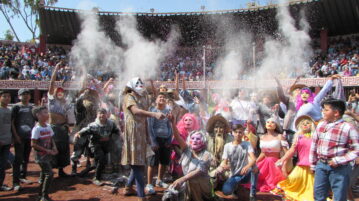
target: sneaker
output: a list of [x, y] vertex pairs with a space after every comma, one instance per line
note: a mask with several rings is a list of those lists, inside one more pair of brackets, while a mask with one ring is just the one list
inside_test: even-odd
[[161, 180], [156, 180], [156, 186], [162, 188], [168, 188], [169, 186], [169, 185]]
[[95, 179], [95, 181], [94, 179], [92, 183], [98, 186], [102, 186], [104, 184], [102, 182], [97, 179]]
[[147, 184], [145, 188], [145, 190], [146, 194], [151, 195], [152, 195], [156, 194], [156, 190], [155, 192], [154, 187], [152, 184]]
[[14, 184], [13, 189], [15, 191], [20, 191], [21, 188], [19, 184]]
[[13, 189], [5, 185], [4, 185], [0, 187], [0, 191], [9, 191]]
[[32, 184], [33, 182], [24, 178], [21, 178], [20, 181], [22, 183], [28, 184]]

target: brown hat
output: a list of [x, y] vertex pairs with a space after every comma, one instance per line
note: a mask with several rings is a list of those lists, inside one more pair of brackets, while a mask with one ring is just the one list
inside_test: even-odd
[[313, 118], [307, 115], [301, 115], [303, 116], [299, 116], [295, 121], [295, 128], [298, 129], [298, 125], [301, 121], [306, 119], [312, 121], [314, 123], [316, 122], [312, 119]]
[[300, 89], [307, 87], [306, 85], [302, 84], [293, 84], [290, 88], [289, 90], [291, 94], [294, 90], [295, 90], [299, 88]]
[[212, 133], [214, 131], [214, 127], [216, 122], [219, 121], [225, 125], [225, 134], [229, 133], [230, 131], [230, 127], [228, 121], [222, 116], [218, 114], [214, 116], [213, 116], [208, 120], [206, 128], [207, 132]]

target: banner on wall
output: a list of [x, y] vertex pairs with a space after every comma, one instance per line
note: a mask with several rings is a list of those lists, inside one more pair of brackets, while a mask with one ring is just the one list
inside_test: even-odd
[[[186, 89], [225, 89], [248, 88], [274, 88], [277, 86], [274, 80], [230, 80], [226, 81], [190, 81], [186, 82]], [[0, 89], [18, 89], [25, 88], [32, 89], [47, 90], [49, 85], [49, 81], [10, 80], [0, 80]], [[310, 78], [306, 79], [301, 79], [296, 83], [300, 84], [304, 84], [309, 87], [322, 87], [329, 78]], [[69, 90], [75, 90], [80, 89], [82, 82], [56, 82], [55, 85], [57, 87], [62, 87]], [[343, 77], [342, 80], [343, 86], [348, 87], [355, 87], [359, 86], [359, 77]], [[170, 82], [154, 81], [154, 85], [157, 89], [160, 85], [164, 85], [168, 88], [175, 88], [175, 82]], [[284, 79], [280, 81], [283, 87], [287, 87], [291, 86], [295, 81], [295, 79]], [[150, 86], [149, 80], [145, 85]], [[180, 88], [182, 85], [180, 82]]]

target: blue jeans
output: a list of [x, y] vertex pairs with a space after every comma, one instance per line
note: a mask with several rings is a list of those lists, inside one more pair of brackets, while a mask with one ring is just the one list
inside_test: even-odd
[[316, 166], [315, 172], [314, 191], [314, 197], [315, 201], [326, 201], [330, 189], [332, 189], [334, 196], [334, 201], [347, 201], [347, 192], [349, 184], [349, 175], [351, 170], [349, 164], [345, 165], [341, 165], [335, 168], [330, 167], [328, 164], [323, 163], [319, 161]]
[[252, 197], [256, 195], [257, 184], [258, 176], [259, 172], [255, 173], [252, 170], [250, 173], [250, 180], [251, 184], [250, 191], [250, 196]]
[[248, 183], [251, 177], [251, 170], [248, 174], [244, 175], [236, 175], [229, 178], [227, 180], [224, 184], [222, 188], [222, 190], [223, 194], [228, 195], [232, 194], [237, 187], [238, 184], [243, 183]]
[[140, 197], [145, 197], [144, 188], [145, 187], [144, 180], [144, 166], [131, 165], [131, 171], [128, 180], [126, 184], [126, 187], [128, 187], [132, 186], [134, 181], [136, 182], [137, 196]]

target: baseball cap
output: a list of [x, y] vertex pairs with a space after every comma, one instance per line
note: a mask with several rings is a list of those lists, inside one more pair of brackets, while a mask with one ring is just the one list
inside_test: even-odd
[[18, 93], [19, 96], [25, 93], [29, 93], [30, 95], [30, 90], [25, 88], [23, 88], [19, 90]]

